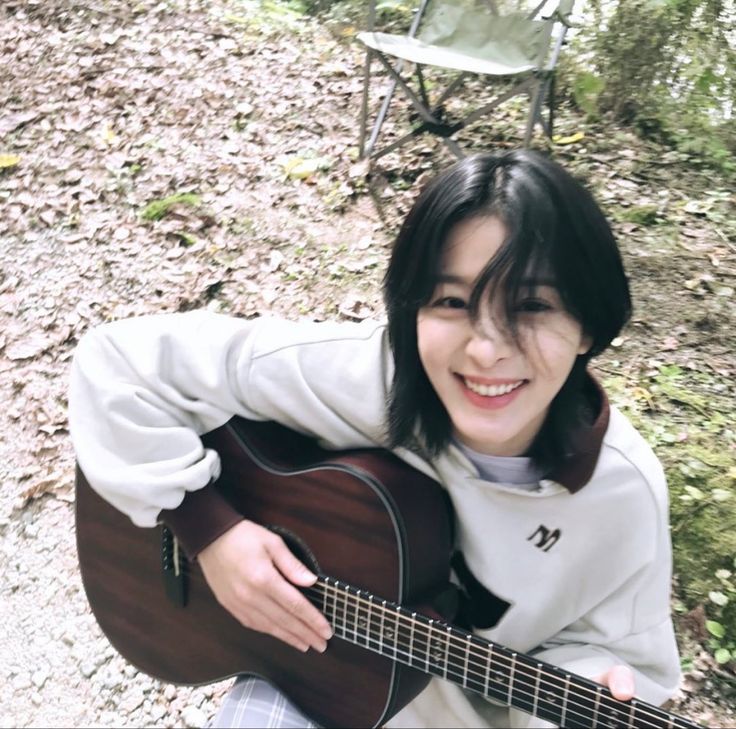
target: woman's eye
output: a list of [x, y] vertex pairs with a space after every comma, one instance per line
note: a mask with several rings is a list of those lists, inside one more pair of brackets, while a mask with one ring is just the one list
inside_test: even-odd
[[467, 308], [466, 301], [458, 297], [445, 296], [438, 299], [433, 303], [433, 307], [451, 309], [463, 309]]
[[521, 313], [538, 313], [552, 310], [553, 306], [544, 300], [531, 298], [529, 299], [525, 299], [519, 302], [516, 306], [516, 310]]

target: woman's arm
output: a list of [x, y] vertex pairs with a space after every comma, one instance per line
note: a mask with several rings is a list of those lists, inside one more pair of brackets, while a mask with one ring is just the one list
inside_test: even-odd
[[144, 317], [104, 325], [84, 336], [73, 360], [69, 410], [70, 428], [79, 464], [93, 488], [140, 526], [153, 526], [161, 519], [173, 528], [190, 557], [197, 557], [216, 598], [245, 626], [268, 633], [301, 650], [324, 650], [331, 631], [326, 619], [297, 591], [317, 579], [289, 551], [280, 537], [237, 514], [211, 485], [220, 472], [218, 454], [203, 447], [198, 436], [220, 426], [234, 414], [253, 419], [274, 419], [338, 447], [375, 445], [382, 429], [385, 347], [381, 325], [314, 325], [266, 319], [249, 321], [199, 312], [187, 314]]
[[187, 492], [200, 489], [219, 475], [219, 456], [203, 447], [199, 436], [225, 423], [233, 415], [278, 422], [311, 435], [336, 448], [376, 445], [382, 436], [387, 356], [382, 326], [372, 322], [361, 325], [300, 323], [271, 319], [246, 320], [200, 312], [143, 317], [106, 324], [87, 334], [78, 345], [72, 366], [69, 411], [70, 430], [78, 461], [93, 488], [140, 526], [154, 526], [162, 510], [177, 509]]

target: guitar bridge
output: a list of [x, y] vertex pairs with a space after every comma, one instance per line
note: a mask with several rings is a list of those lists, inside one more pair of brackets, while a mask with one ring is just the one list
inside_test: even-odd
[[184, 607], [187, 603], [187, 581], [188, 561], [175, 536], [168, 527], [162, 525], [162, 539], [161, 544], [162, 566], [165, 593], [171, 602], [178, 607]]

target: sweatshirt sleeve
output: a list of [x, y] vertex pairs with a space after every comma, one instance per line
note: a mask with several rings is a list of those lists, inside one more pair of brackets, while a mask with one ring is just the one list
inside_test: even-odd
[[[72, 362], [69, 401], [69, 424], [77, 461], [93, 488], [139, 526], [155, 526], [163, 509], [168, 514], [182, 505], [182, 511], [196, 512], [199, 507], [182, 504], [186, 493], [196, 491], [220, 476], [219, 454], [203, 447], [199, 436], [224, 424], [234, 415], [257, 420], [275, 420], [335, 447], [375, 445], [383, 426], [386, 357], [383, 327], [375, 322], [356, 324], [293, 322], [268, 318], [246, 320], [202, 311], [126, 319], [97, 327], [81, 339]], [[231, 518], [219, 504], [220, 527]]]

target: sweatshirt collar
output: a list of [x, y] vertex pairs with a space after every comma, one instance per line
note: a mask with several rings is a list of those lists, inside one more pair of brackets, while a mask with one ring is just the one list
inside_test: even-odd
[[590, 480], [596, 467], [602, 446], [603, 439], [607, 429], [610, 417], [610, 404], [604, 391], [596, 379], [588, 372], [588, 381], [586, 385], [595, 414], [592, 423], [579, 428], [573, 437], [573, 448], [571, 453], [549, 474], [548, 478], [560, 484], [571, 493], [576, 493], [586, 485]]

